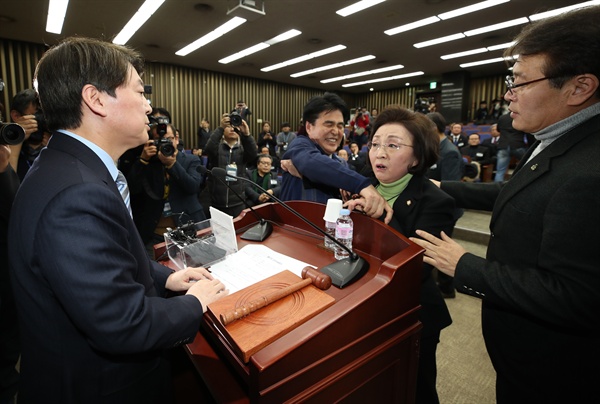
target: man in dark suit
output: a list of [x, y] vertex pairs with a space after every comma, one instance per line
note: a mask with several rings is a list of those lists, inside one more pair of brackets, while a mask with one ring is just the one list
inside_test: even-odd
[[462, 125], [459, 123], [452, 123], [450, 126], [450, 133], [448, 137], [453, 144], [459, 149], [467, 145], [468, 141], [468, 137], [462, 132]]
[[0, 403], [12, 403], [17, 392], [19, 377], [16, 367], [20, 354], [20, 343], [17, 316], [14, 296], [9, 277], [7, 239], [8, 225], [12, 204], [20, 182], [17, 174], [9, 163], [11, 155], [11, 148], [5, 144], [0, 144]]
[[[162, 403], [170, 401], [168, 364], [165, 359], [165, 350], [191, 341], [196, 335], [205, 306], [227, 293], [224, 285], [202, 268], [189, 268], [176, 272], [148, 259], [128, 208], [128, 187], [116, 166], [117, 159], [127, 150], [143, 144], [147, 139], [149, 104], [145, 98], [142, 79], [143, 60], [140, 54], [128, 48], [92, 39], [78, 37], [67, 39], [44, 53], [36, 69], [35, 80], [48, 126], [55, 131], [47, 147], [36, 160], [17, 193], [9, 227], [9, 259], [19, 318], [22, 341], [20, 403]], [[186, 294], [167, 299], [167, 290]]]
[[480, 144], [480, 138], [479, 134], [475, 133], [470, 135], [469, 134], [468, 145], [460, 149], [463, 156], [469, 156], [471, 160], [479, 163], [482, 165], [491, 164], [491, 154], [489, 148], [485, 147]]
[[509, 182], [488, 184], [442, 182], [441, 188], [455, 198], [458, 204], [468, 208], [493, 210], [490, 226], [491, 236], [486, 259], [470, 254], [448, 237], [437, 238], [425, 232], [416, 232], [426, 240], [414, 238], [415, 242], [426, 249], [424, 261], [455, 277], [457, 290], [482, 298], [482, 327], [487, 349], [497, 374], [497, 403], [588, 403], [598, 401], [597, 383], [600, 378], [600, 353], [600, 232], [600, 166], [597, 159], [600, 146], [600, 24], [600, 6], [595, 6], [569, 12], [527, 25], [504, 56], [519, 55], [513, 69], [514, 77], [507, 78], [507, 94], [514, 128], [534, 135], [537, 140], [523, 157]]
[[[150, 132], [153, 139], [146, 142], [139, 158], [132, 164], [130, 172], [126, 176], [131, 194], [131, 204], [134, 221], [149, 252], [153, 252], [153, 245], [163, 241], [166, 228], [174, 228], [179, 227], [189, 222], [198, 222], [206, 219], [203, 208], [197, 197], [203, 178], [197, 169], [201, 164], [201, 160], [195, 156], [189, 155], [177, 149], [179, 138], [173, 125], [169, 123], [166, 127], [166, 133], [161, 137], [154, 127]], [[157, 148], [156, 143], [162, 141], [166, 143], [159, 144]]]

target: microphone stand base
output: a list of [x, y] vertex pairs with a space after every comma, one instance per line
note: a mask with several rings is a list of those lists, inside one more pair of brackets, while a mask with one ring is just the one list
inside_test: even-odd
[[273, 228], [271, 222], [263, 221], [265, 222], [260, 222], [248, 230], [240, 236], [241, 239], [251, 241], [262, 241], [269, 237], [272, 232]]
[[340, 289], [354, 282], [364, 275], [369, 270], [369, 263], [361, 257], [353, 261], [348, 257], [328, 265], [320, 269], [321, 272], [331, 276], [332, 284]]

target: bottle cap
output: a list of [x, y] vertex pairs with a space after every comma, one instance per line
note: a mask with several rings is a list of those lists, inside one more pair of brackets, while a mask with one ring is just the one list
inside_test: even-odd
[[340, 215], [350, 215], [350, 210], [348, 209], [341, 209], [340, 211]]
[[323, 219], [329, 222], [336, 222], [339, 216], [339, 213], [342, 208], [343, 204], [342, 200], [333, 198], [327, 200], [327, 203], [325, 213]]

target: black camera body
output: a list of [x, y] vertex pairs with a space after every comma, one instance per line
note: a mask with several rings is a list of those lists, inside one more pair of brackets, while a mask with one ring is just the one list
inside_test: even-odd
[[25, 138], [25, 131], [20, 125], [12, 123], [8, 124], [0, 122], [0, 144], [12, 145], [16, 145], [22, 143]]
[[33, 144], [37, 144], [41, 142], [43, 138], [44, 132], [49, 132], [45, 118], [43, 113], [40, 109], [34, 115], [36, 122], [37, 120], [38, 129], [34, 132], [29, 135], [28, 141]]
[[150, 116], [149, 119], [150, 123], [150, 127], [156, 126], [157, 128], [157, 134], [161, 137], [165, 135], [167, 131], [167, 125], [170, 123], [168, 118], [160, 116], [158, 117]]
[[234, 111], [229, 116], [230, 120], [230, 124], [235, 127], [238, 127], [242, 125], [242, 118], [240, 114], [238, 112]]
[[154, 140], [154, 144], [157, 148], [165, 157], [169, 157], [174, 155], [175, 153], [175, 148], [172, 143], [173, 142], [169, 139], [164, 139]]

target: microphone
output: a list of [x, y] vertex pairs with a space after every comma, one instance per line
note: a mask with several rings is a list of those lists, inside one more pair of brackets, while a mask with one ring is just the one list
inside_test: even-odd
[[[343, 288], [363, 276], [369, 270], [369, 263], [345, 245], [327, 233], [318, 226], [314, 224], [277, 197], [270, 195], [270, 197], [286, 209], [322, 234], [332, 240], [335, 244], [349, 253], [349, 257], [341, 260], [337, 260], [333, 263], [326, 266], [321, 269], [322, 272], [330, 276], [333, 284], [339, 288]], [[218, 167], [212, 169], [213, 177], [218, 178], [225, 183], [226, 176], [250, 183], [266, 193], [267, 191], [263, 188], [247, 178], [235, 176], [227, 173], [225, 169]]]
[[[237, 196], [255, 216], [259, 222], [240, 236], [242, 239], [250, 241], [264, 241], [272, 232], [272, 224], [259, 215], [247, 201], [247, 200], [238, 194], [225, 180], [225, 175], [215, 174], [219, 170], [226, 171], [221, 168], [215, 168], [211, 171], [201, 164], [197, 169], [198, 172], [202, 174], [210, 173], [213, 177], [219, 181]], [[240, 176], [235, 178], [241, 178]]]

